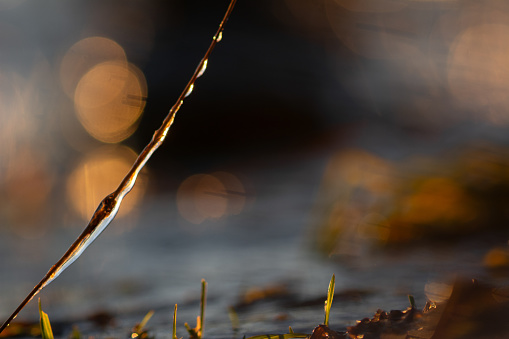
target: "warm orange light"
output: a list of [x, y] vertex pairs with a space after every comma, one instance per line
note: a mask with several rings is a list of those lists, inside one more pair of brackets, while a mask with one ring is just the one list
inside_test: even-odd
[[190, 222], [195, 224], [199, 224], [208, 219], [218, 219], [223, 216], [227, 208], [227, 201], [224, 196], [225, 187], [220, 180], [211, 175], [203, 174], [199, 174], [188, 177], [180, 186], [177, 193], [177, 204], [180, 215]]
[[483, 259], [483, 263], [485, 267], [492, 268], [509, 268], [509, 249], [507, 248], [496, 247], [492, 249], [487, 253], [485, 255]]
[[244, 186], [238, 177], [237, 177], [231, 173], [222, 171], [220, 172], [216, 172], [212, 174], [215, 178], [219, 179], [224, 186], [225, 191], [224, 191], [222, 196], [227, 199], [227, 208], [226, 215], [237, 215], [241, 213], [245, 206], [246, 202], [246, 192]]
[[360, 149], [348, 149], [339, 152], [331, 158], [324, 174], [324, 185], [328, 187], [336, 187], [340, 190], [345, 190], [345, 183], [349, 187], [356, 186], [364, 188], [374, 193], [390, 192], [393, 188], [394, 183], [393, 181], [394, 169], [392, 164], [381, 158]]
[[90, 69], [99, 64], [104, 62], [111, 61], [127, 66], [127, 60], [126, 55], [123, 49], [119, 44], [112, 40], [104, 37], [96, 37], [82, 39], [69, 48], [64, 56], [60, 65], [60, 80], [62, 88], [69, 98], [73, 99], [75, 90], [80, 80]]
[[177, 193], [177, 204], [180, 215], [191, 223], [199, 224], [207, 220], [216, 220], [226, 216], [239, 214], [243, 209], [245, 204], [246, 196], [244, 188], [239, 179], [231, 173], [223, 172], [216, 172], [211, 175], [207, 174], [199, 174], [193, 175], [184, 180], [180, 186]]
[[[75, 211], [84, 219], [88, 220], [92, 215], [101, 200], [108, 194], [114, 191], [118, 186], [123, 178], [127, 173], [135, 159], [136, 155], [132, 150], [124, 146], [103, 146], [105, 147], [93, 151], [86, 155], [74, 169], [67, 179], [67, 197]], [[146, 180], [142, 174], [138, 178], [137, 182], [132, 191], [124, 198], [117, 217], [122, 217], [128, 214], [141, 198], [145, 190], [146, 184]]]
[[415, 188], [415, 192], [401, 202], [401, 214], [406, 222], [413, 224], [432, 224], [438, 222], [465, 222], [471, 220], [475, 215], [475, 209], [464, 190], [456, 183], [452, 179], [437, 177], [433, 177], [424, 181]]
[[337, 153], [331, 158], [324, 172], [317, 205], [317, 212], [321, 215], [320, 228], [316, 233], [317, 244], [321, 250], [329, 254], [337, 254], [360, 255], [366, 251], [372, 243], [384, 243], [389, 236], [388, 222], [386, 217], [387, 209], [384, 203], [393, 199], [395, 187], [396, 171], [393, 164], [388, 161], [361, 149], [350, 148]]
[[493, 123], [509, 123], [509, 97], [506, 92], [509, 85], [509, 63], [507, 57], [509, 53], [509, 43], [507, 39], [509, 33], [508, 16], [504, 16], [503, 21], [493, 18], [494, 22], [484, 23], [467, 28], [457, 39], [451, 47], [449, 57], [447, 75], [450, 89], [460, 106], [477, 115], [481, 113], [482, 117]]
[[112, 143], [120, 142], [131, 135], [136, 128], [136, 124], [144, 108], [147, 92], [145, 80], [142, 73], [132, 65], [125, 67], [122, 63], [112, 62], [104, 62], [90, 69], [81, 79], [75, 91], [75, 107], [79, 120], [90, 135], [103, 142]]
[[439, 303], [444, 302], [448, 300], [452, 292], [453, 286], [449, 284], [437, 282], [430, 282], [425, 285], [425, 293], [428, 299], [434, 302]]

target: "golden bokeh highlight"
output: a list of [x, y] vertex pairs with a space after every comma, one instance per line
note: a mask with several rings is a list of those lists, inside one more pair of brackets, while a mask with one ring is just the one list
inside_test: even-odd
[[90, 135], [100, 141], [108, 143], [117, 143], [127, 138], [135, 131], [137, 122], [143, 111], [147, 94], [147, 87], [145, 79], [142, 73], [132, 65], [126, 67], [122, 63], [112, 62], [104, 62], [90, 69], [81, 79], [76, 88], [75, 95], [75, 109], [79, 120]]
[[225, 191], [223, 196], [226, 197], [228, 203], [227, 208], [226, 215], [237, 215], [241, 213], [244, 209], [246, 205], [246, 200], [247, 196], [245, 188], [243, 184], [238, 177], [228, 172], [220, 171], [212, 173], [214, 177], [220, 180], [224, 187]]
[[[485, 143], [476, 143], [450, 154], [436, 155], [429, 157], [420, 156], [406, 159], [402, 162], [392, 162], [363, 150], [345, 149], [332, 156], [324, 172], [315, 207], [317, 229], [313, 232], [317, 248], [325, 254], [359, 256], [381, 247], [390, 246], [404, 246], [432, 241], [443, 243], [492, 231], [505, 231], [509, 215], [505, 212], [508, 204], [504, 198], [509, 192], [509, 152], [506, 148]], [[506, 264], [507, 250], [493, 251], [486, 255], [484, 264], [487, 268]]]
[[450, 284], [438, 282], [430, 282], [425, 285], [425, 292], [426, 296], [429, 300], [433, 302], [438, 303], [446, 302], [452, 294], [453, 286]]
[[450, 223], [464, 223], [476, 217], [476, 208], [470, 200], [464, 188], [459, 185], [459, 183], [450, 178], [440, 177], [431, 177], [423, 180], [412, 187], [412, 194], [404, 197], [401, 202], [400, 211], [398, 218], [404, 219], [406, 223], [415, 224]]
[[322, 219], [319, 223], [319, 230], [315, 233], [317, 245], [321, 250], [329, 254], [336, 254], [361, 255], [374, 242], [385, 241], [389, 236], [386, 218], [388, 211], [382, 203], [392, 200], [395, 175], [394, 165], [383, 159], [364, 150], [352, 148], [343, 150], [333, 155], [325, 169], [319, 193], [316, 211]]
[[193, 224], [199, 224], [208, 219], [218, 219], [223, 216], [227, 208], [227, 200], [220, 194], [224, 194], [225, 189], [220, 180], [211, 175], [203, 174], [197, 174], [187, 178], [180, 186], [177, 192], [177, 204], [180, 215]]
[[483, 258], [483, 265], [488, 268], [495, 269], [509, 268], [509, 247], [495, 247], [486, 253]]
[[361, 187], [373, 192], [382, 193], [391, 191], [393, 186], [392, 177], [394, 170], [394, 166], [389, 162], [373, 154], [361, 149], [346, 149], [332, 156], [324, 172], [324, 181], [325, 185], [339, 188], [344, 187], [344, 183], [354, 187]]
[[[136, 158], [136, 154], [129, 148], [124, 146], [104, 146], [87, 154], [75, 167], [68, 177], [66, 187], [67, 197], [76, 213], [81, 217], [86, 220], [90, 218], [100, 202], [104, 197], [114, 191], [128, 172]], [[142, 197], [146, 188], [146, 179], [142, 172], [138, 177], [136, 184], [132, 190], [123, 200], [119, 211], [117, 217], [124, 217], [130, 213]]]
[[[485, 23], [466, 28], [451, 46], [448, 63], [447, 76], [450, 90], [461, 107], [473, 112], [478, 116], [482, 114], [481, 118], [497, 124], [509, 123], [509, 95], [506, 94], [509, 87], [509, 63], [507, 59], [509, 52], [509, 25], [505, 23]], [[504, 20], [509, 23], [509, 15]]]
[[211, 174], [196, 174], [189, 177], [184, 180], [179, 187], [177, 193], [177, 205], [179, 213], [186, 220], [194, 224], [200, 224], [207, 220], [217, 220], [226, 216], [239, 214], [244, 208], [246, 199], [246, 195], [244, 187], [240, 180], [232, 174], [227, 172], [218, 172]]
[[116, 42], [108, 38], [95, 36], [82, 39], [69, 48], [62, 59], [59, 72], [61, 86], [64, 92], [69, 98], [73, 99], [75, 90], [82, 77], [93, 67], [101, 63], [110, 61], [122, 64], [127, 67], [127, 58], [124, 49]]

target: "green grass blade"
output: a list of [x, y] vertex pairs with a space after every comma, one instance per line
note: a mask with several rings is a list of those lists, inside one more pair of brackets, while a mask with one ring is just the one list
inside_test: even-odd
[[200, 313], [200, 317], [197, 332], [198, 338], [202, 338], [203, 331], [204, 327], [204, 322], [206, 303], [206, 294], [207, 284], [204, 278], [201, 282], [202, 284], [201, 296]]
[[325, 315], [324, 324], [325, 326], [329, 326], [329, 320], [330, 312], [334, 294], [335, 282], [335, 275], [333, 274], [329, 284], [327, 296], [327, 299], [325, 303]]
[[51, 327], [51, 326], [48, 315], [44, 312], [42, 310], [40, 298], [39, 299], [39, 305], [40, 323], [42, 338], [45, 339], [54, 339], [53, 333]]
[[195, 328], [191, 328], [188, 323], [184, 324], [190, 336], [190, 338], [195, 339], [201, 339], [202, 337], [204, 325], [205, 310], [206, 304], [206, 289], [207, 285], [206, 281], [202, 279], [201, 299], [200, 306], [200, 314], [197, 318], [197, 323]]
[[176, 324], [177, 308], [177, 304], [175, 304], [174, 311], [173, 320], [173, 324], [172, 339], [177, 339], [176, 330]]
[[416, 307], [415, 302], [415, 300], [413, 296], [412, 295], [408, 295], [409, 303], [410, 301], [411, 308], [415, 308]]

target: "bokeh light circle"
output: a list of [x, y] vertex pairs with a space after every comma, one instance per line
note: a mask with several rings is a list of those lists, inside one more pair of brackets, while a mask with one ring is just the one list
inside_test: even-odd
[[108, 143], [117, 143], [130, 136], [136, 128], [136, 123], [144, 109], [147, 90], [145, 79], [140, 71], [133, 66], [125, 67], [122, 63], [112, 62], [104, 62], [90, 69], [81, 79], [76, 88], [74, 101], [76, 113], [80, 122], [90, 135], [100, 141]]
[[177, 192], [177, 205], [180, 215], [188, 221], [194, 224], [199, 224], [208, 219], [218, 219], [223, 216], [227, 208], [227, 200], [219, 194], [226, 190], [220, 180], [209, 174], [197, 174], [189, 177], [182, 182]]
[[184, 180], [179, 187], [177, 193], [177, 204], [178, 210], [181, 216], [188, 221], [194, 224], [200, 224], [207, 220], [217, 220], [232, 215], [238, 215], [245, 208], [246, 200], [246, 194], [243, 183], [234, 175], [228, 172], [221, 171], [210, 174], [198, 174], [192, 175]]
[[69, 48], [65, 54], [61, 62], [59, 71], [61, 87], [64, 92], [69, 98], [73, 99], [76, 87], [83, 76], [92, 68], [98, 64], [109, 61], [120, 63], [127, 67], [127, 59], [125, 51], [119, 44], [112, 40], [104, 37], [95, 36], [85, 38], [79, 41]]
[[[136, 158], [136, 154], [129, 148], [124, 146], [104, 146], [99, 149], [86, 154], [82, 160], [78, 163], [70, 174], [67, 179], [67, 197], [76, 213], [86, 220], [90, 218], [101, 200], [116, 189], [124, 177], [128, 172], [132, 164]], [[128, 214], [142, 197], [144, 193], [146, 185], [146, 178], [141, 173], [132, 191], [124, 198], [117, 217], [122, 217]]]
[[507, 55], [509, 55], [509, 42], [507, 38], [509, 34], [509, 25], [500, 23], [484, 23], [467, 28], [457, 39], [451, 47], [449, 56], [447, 76], [450, 90], [462, 107], [474, 112], [482, 112], [482, 118], [494, 123], [509, 123], [509, 96], [506, 91], [509, 86], [509, 66], [507, 62]]

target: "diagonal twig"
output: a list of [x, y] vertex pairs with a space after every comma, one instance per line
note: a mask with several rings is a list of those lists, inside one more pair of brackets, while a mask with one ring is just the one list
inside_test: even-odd
[[63, 272], [68, 266], [72, 264], [109, 224], [114, 219], [123, 199], [132, 189], [139, 173], [150, 157], [163, 142], [174, 120], [176, 114], [183, 103], [183, 100], [192, 92], [195, 82], [204, 72], [207, 66], [209, 57], [217, 43], [222, 39], [222, 34], [224, 26], [231, 14], [237, 0], [231, 0], [227, 10], [204, 56], [190, 79], [174, 105], [170, 109], [160, 128], [156, 130], [151, 140], [139, 155], [131, 168], [115, 191], [105, 197], [98, 206], [87, 226], [84, 230], [59, 260], [50, 269], [36, 286], [31, 291], [16, 309], [2, 325], [0, 328], [0, 334], [35, 295], [36, 295], [46, 286]]

